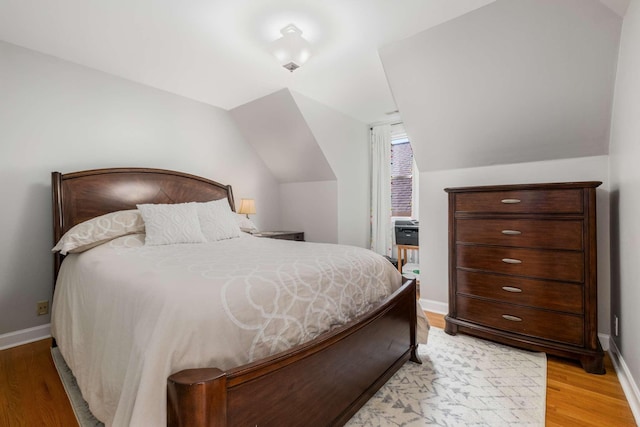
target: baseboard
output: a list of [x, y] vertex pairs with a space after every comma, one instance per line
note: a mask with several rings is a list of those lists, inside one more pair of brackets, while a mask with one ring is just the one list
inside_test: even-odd
[[610, 338], [609, 343], [609, 353], [614, 367], [626, 397], [636, 421], [636, 423], [640, 425], [640, 390], [625, 362], [620, 353], [614, 340]]
[[50, 323], [1, 335], [0, 336], [0, 350], [6, 349], [44, 339], [51, 337], [51, 332]]
[[598, 338], [602, 347], [603, 351], [609, 351], [609, 347], [610, 335], [602, 333], [598, 333]]
[[420, 301], [419, 301], [423, 310], [428, 311], [439, 314], [448, 314], [448, 304], [433, 300], [423, 299], [421, 297]]

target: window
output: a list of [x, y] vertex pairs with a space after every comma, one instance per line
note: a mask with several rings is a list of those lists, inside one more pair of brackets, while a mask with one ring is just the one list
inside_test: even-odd
[[413, 152], [409, 140], [406, 135], [392, 136], [391, 149], [391, 195], [392, 217], [412, 217], [413, 183]]

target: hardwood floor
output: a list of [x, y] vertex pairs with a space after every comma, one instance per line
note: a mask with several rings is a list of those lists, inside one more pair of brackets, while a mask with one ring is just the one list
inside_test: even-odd
[[48, 339], [0, 351], [0, 426], [13, 427], [23, 426], [27, 427], [38, 426], [73, 427], [77, 425], [76, 419], [56, 370], [50, 352], [52, 340]]
[[[17, 426], [26, 426], [73, 427], [77, 425], [74, 415], [56, 371], [50, 353], [50, 340], [44, 340], [33, 343], [0, 351], [0, 426], [12, 427]], [[585, 373], [577, 363], [549, 356], [548, 360], [546, 425], [550, 427], [559, 426], [636, 426], [634, 419], [608, 355], [605, 359], [607, 372], [605, 375], [593, 375]], [[444, 328], [444, 319], [441, 314], [427, 313], [431, 326]]]

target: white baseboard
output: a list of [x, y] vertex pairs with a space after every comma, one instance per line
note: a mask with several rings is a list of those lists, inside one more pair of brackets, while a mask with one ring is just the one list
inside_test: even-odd
[[1, 335], [0, 336], [0, 350], [2, 350], [21, 345], [44, 339], [51, 337], [50, 323], [38, 326], [13, 332]]
[[640, 389], [631, 374], [614, 340], [610, 338], [609, 343], [609, 353], [614, 367], [620, 382], [637, 424], [640, 425]]
[[433, 300], [423, 299], [421, 297], [420, 301], [419, 301], [423, 310], [428, 311], [439, 314], [448, 314], [448, 304]]
[[602, 333], [598, 333], [598, 338], [601, 344], [603, 351], [609, 351], [609, 347], [610, 335]]

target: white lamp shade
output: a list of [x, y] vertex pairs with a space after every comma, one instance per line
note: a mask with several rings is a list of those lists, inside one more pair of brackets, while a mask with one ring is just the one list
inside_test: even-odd
[[271, 46], [271, 50], [282, 66], [290, 71], [293, 71], [303, 65], [309, 59], [311, 52], [309, 44], [302, 36], [302, 31], [292, 24], [290, 24], [281, 30], [282, 37], [273, 42]]
[[247, 215], [256, 213], [255, 203], [254, 199], [241, 199], [241, 203], [239, 209], [238, 208], [238, 213]]

